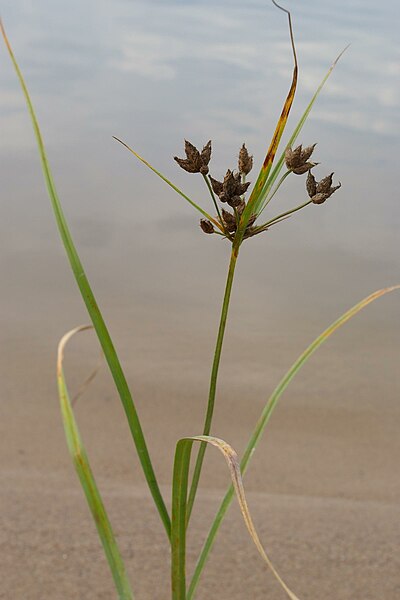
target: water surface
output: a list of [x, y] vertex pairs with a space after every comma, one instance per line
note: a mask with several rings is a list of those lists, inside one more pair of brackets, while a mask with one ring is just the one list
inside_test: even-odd
[[[96, 1], [60, 3], [4, 0], [3, 19], [30, 88], [42, 127], [59, 192], [88, 273], [124, 360], [147, 395], [146, 384], [161, 370], [166, 397], [173, 403], [174, 385], [169, 378], [189, 377], [194, 390], [200, 381], [204, 396], [229, 251], [228, 244], [200, 232], [197, 213], [111, 138], [113, 134], [123, 138], [208, 210], [212, 210], [201, 179], [181, 171], [171, 158], [182, 153], [184, 137], [201, 147], [210, 137], [213, 141], [212, 172], [218, 179], [228, 167], [234, 168], [240, 144], [245, 140], [259, 167], [290, 83], [292, 61], [285, 15], [266, 2], [156, 2]], [[300, 83], [289, 126], [293, 127], [331, 62], [348, 43], [352, 43], [320, 97], [298, 141], [307, 144], [317, 142], [318, 177], [333, 171], [343, 187], [324, 206], [314, 206], [243, 246], [232, 303], [232, 312], [225, 352], [226, 383], [235, 376], [251, 399], [260, 398], [305, 344], [348, 307], [375, 289], [400, 281], [398, 242], [400, 211], [398, 199], [399, 71], [398, 2], [317, 2], [287, 2], [293, 16], [300, 66]], [[15, 428], [28, 396], [47, 407], [54, 392], [52, 367], [56, 342], [63, 331], [87, 319], [61, 248], [42, 180], [35, 144], [24, 103], [5, 50], [1, 51], [0, 88], [2, 212], [0, 265], [2, 282], [1, 309], [5, 411]], [[302, 403], [326, 407], [334, 402], [357, 409], [388, 410], [388, 424], [397, 399], [398, 298], [394, 296], [367, 310], [321, 359], [324, 369], [312, 371], [319, 394], [298, 389]], [[304, 201], [304, 178], [293, 176], [270, 206], [270, 216]], [[32, 376], [40, 388], [30, 389]]]

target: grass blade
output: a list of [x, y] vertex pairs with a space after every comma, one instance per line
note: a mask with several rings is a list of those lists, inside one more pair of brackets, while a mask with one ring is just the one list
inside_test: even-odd
[[74, 329], [63, 336], [58, 347], [57, 376], [60, 404], [64, 428], [69, 451], [82, 486], [110, 567], [120, 600], [133, 600], [133, 594], [119, 549], [103, 502], [92, 472], [85, 449], [82, 443], [65, 380], [63, 369], [63, 358], [65, 347], [70, 338], [77, 333], [92, 328], [92, 326], [82, 326]]
[[113, 138], [121, 144], [126, 148], [137, 158], [165, 182], [175, 191], [180, 195], [193, 207], [209, 220], [223, 232], [223, 228], [219, 222], [211, 216], [193, 201], [183, 192], [174, 184], [169, 180], [160, 172], [156, 169], [147, 161], [142, 157], [126, 143], [114, 135]]
[[173, 600], [186, 600], [185, 583], [185, 548], [186, 526], [186, 507], [188, 472], [189, 472], [191, 448], [194, 441], [211, 444], [221, 451], [228, 465], [232, 481], [232, 488], [236, 494], [243, 519], [251, 537], [263, 559], [283, 589], [291, 600], [299, 600], [297, 596], [291, 591], [279, 575], [265, 551], [260, 541], [252, 520], [245, 495], [240, 466], [237, 455], [233, 448], [223, 440], [209, 436], [196, 436], [179, 440], [176, 449], [174, 468], [172, 511], [172, 570]]
[[284, 164], [285, 152], [286, 148], [293, 145], [305, 123], [308, 116], [316, 100], [325, 84], [341, 57], [349, 46], [348, 44], [337, 57], [332, 64], [325, 75], [311, 99], [295, 128], [284, 150], [280, 156], [279, 159], [271, 173], [270, 177], [266, 180], [258, 198], [255, 208], [255, 212], [260, 213], [263, 209], [262, 205], [272, 187], [279, 175]]
[[[346, 312], [333, 323], [319, 336], [315, 339], [299, 357], [286, 373], [269, 398], [255, 427], [247, 445], [240, 465], [243, 475], [247, 469], [254, 451], [264, 432], [266, 426], [277, 403], [289, 384], [312, 355], [332, 334], [364, 308], [377, 299], [390, 292], [400, 289], [400, 284], [377, 291], [365, 298]], [[187, 600], [192, 600], [199, 581], [200, 576], [215, 540], [216, 535], [233, 497], [234, 491], [232, 485], [228, 490], [213, 522], [199, 558], [188, 591]]]
[[269, 147], [254, 187], [252, 191], [246, 208], [242, 216], [241, 221], [244, 229], [252, 213], [255, 213], [260, 203], [259, 198], [272, 166], [279, 143], [284, 131], [293, 102], [297, 86], [298, 72], [298, 65], [292, 27], [291, 16], [290, 12], [280, 6], [273, 0], [273, 4], [288, 15], [289, 29], [293, 55], [294, 61], [294, 66], [291, 85]]
[[190, 458], [193, 440], [184, 438], [178, 441], [175, 452], [173, 476], [172, 493], [171, 537], [171, 574], [172, 600], [186, 600], [186, 544], [187, 500], [188, 482], [190, 462]]
[[0, 29], [21, 86], [29, 111], [39, 151], [44, 178], [55, 216], [60, 235], [78, 286], [97, 334], [121, 400], [144, 474], [160, 516], [168, 536], [170, 536], [170, 519], [158, 485], [134, 402], [118, 357], [106, 325], [91, 288], [73, 241], [61, 206], [53, 179], [39, 125], [29, 93], [1, 21], [0, 22]]

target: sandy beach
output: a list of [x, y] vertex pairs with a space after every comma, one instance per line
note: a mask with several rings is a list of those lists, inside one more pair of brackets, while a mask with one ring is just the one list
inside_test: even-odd
[[[369, 316], [359, 317], [349, 333], [338, 334], [299, 376], [282, 400], [257, 451], [246, 478], [249, 505], [263, 543], [281, 574], [302, 600], [326, 599], [333, 600], [395, 600], [400, 592], [398, 543], [400, 531], [398, 459], [400, 446], [397, 430], [398, 408], [396, 404], [396, 341], [382, 325], [380, 309], [371, 307]], [[59, 329], [41, 338], [38, 326], [26, 323], [25, 334], [30, 344], [10, 334], [18, 328], [16, 322], [8, 321], [9, 345], [2, 357], [4, 392], [1, 443], [1, 599], [16, 600], [109, 599], [115, 597], [112, 581], [86, 504], [68, 456], [59, 414], [54, 375], [55, 353], [54, 340], [68, 321], [61, 315]], [[189, 308], [184, 320], [192, 321], [195, 347], [173, 319], [159, 329], [151, 307], [142, 305], [134, 309], [136, 325], [134, 331], [118, 320], [115, 333], [129, 379], [133, 381], [137, 404], [165, 497], [169, 500], [174, 444], [179, 437], [200, 432], [207, 387], [207, 368], [213, 340], [210, 323], [191, 320]], [[78, 401], [77, 414], [85, 442], [130, 573], [137, 598], [148, 600], [169, 599], [169, 553], [163, 530], [149, 496], [109, 374], [105, 365], [85, 395]], [[272, 386], [309, 337], [301, 327], [294, 338], [279, 336], [277, 324], [267, 333], [248, 339], [248, 326], [233, 325], [227, 338], [214, 430], [240, 452]], [[278, 599], [286, 597], [257, 555], [234, 502], [228, 514], [199, 587], [198, 600], [217, 596], [220, 600]], [[216, 449], [209, 452], [189, 535], [189, 573], [229, 479], [225, 464]], [[93, 334], [82, 334], [67, 350], [66, 370], [72, 393], [98, 361], [98, 351]], [[365, 331], [375, 340], [373, 349], [364, 348]], [[276, 353], [265, 350], [267, 335], [273, 340]], [[396, 303], [383, 299], [389, 312]], [[375, 378], [379, 369], [390, 378]], [[84, 314], [77, 301], [77, 320]], [[48, 317], [45, 306], [36, 314]], [[241, 350], [232, 351], [233, 340]]]

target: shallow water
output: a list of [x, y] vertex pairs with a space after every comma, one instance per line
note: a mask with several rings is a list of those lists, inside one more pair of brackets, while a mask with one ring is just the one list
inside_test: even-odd
[[[140, 318], [140, 323], [173, 319], [183, 338], [203, 317], [212, 328], [216, 321], [228, 255], [227, 244], [200, 233], [197, 213], [110, 137], [120, 135], [205, 207], [210, 203], [200, 180], [181, 171], [171, 159], [174, 154], [181, 155], [184, 136], [200, 146], [211, 137], [214, 150], [212, 172], [220, 178], [228, 166], [234, 168], [238, 149], [244, 140], [260, 165], [291, 76], [291, 59], [285, 15], [262, 1], [240, 2], [140, 2], [32, 3], [15, 0], [3, 3], [4, 21], [30, 88], [43, 129], [58, 188], [75, 237], [100, 300], [114, 323]], [[396, 24], [399, 14], [398, 2], [307, 2], [299, 7], [291, 3], [300, 64], [300, 83], [290, 125], [294, 126], [315, 87], [338, 52], [352, 42], [319, 99], [299, 140], [306, 144], [319, 141], [314, 157], [322, 163], [316, 172], [321, 176], [333, 170], [342, 187], [325, 205], [311, 207], [243, 247], [233, 304], [237, 327], [263, 335], [272, 330], [287, 336], [292, 326], [311, 335], [366, 293], [400, 280], [398, 253], [399, 208], [397, 191], [399, 66]], [[61, 250], [42, 180], [35, 145], [21, 94], [6, 54], [2, 51], [0, 76], [1, 172], [3, 195], [0, 264], [3, 288], [0, 303], [6, 341], [31, 334], [54, 343], [54, 332], [62, 321], [72, 325], [85, 316]], [[304, 200], [303, 178], [293, 177], [270, 206], [270, 217]], [[392, 335], [397, 319], [398, 298], [383, 299], [381, 309], [372, 309], [365, 325], [376, 322]], [[47, 334], [39, 328], [45, 322]]]
[[[211, 137], [213, 141], [212, 173], [220, 178], [227, 167], [234, 167], [238, 149], [244, 139], [259, 165], [290, 82], [291, 59], [285, 15], [262, 1], [240, 2], [140, 2], [32, 3], [16, 0], [4, 2], [3, 18], [37, 108], [59, 192], [94, 288], [122, 344], [144, 344], [137, 337], [152, 338], [155, 348], [166, 343], [169, 355], [195, 352], [191, 339], [207, 340], [203, 358], [208, 364], [228, 257], [228, 245], [199, 231], [197, 213], [110, 137], [119, 135], [207, 208], [209, 200], [200, 180], [181, 171], [171, 158], [181, 154], [184, 136], [200, 146]], [[307, 2], [299, 7], [291, 3], [300, 64], [300, 82], [291, 122], [292, 127], [333, 58], [348, 42], [352, 44], [333, 73], [299, 139], [306, 144], [318, 141], [314, 157], [322, 163], [316, 170], [322, 176], [333, 170], [343, 186], [324, 206], [312, 206], [243, 247], [232, 304], [231, 340], [238, 336], [243, 353], [252, 364], [251, 348], [259, 348], [253, 360], [270, 361], [271, 340], [280, 340], [283, 363], [303, 341], [307, 342], [349, 305], [376, 289], [400, 281], [398, 253], [399, 207], [397, 173], [399, 121], [399, 68], [396, 23], [399, 15], [398, 2]], [[59, 242], [40, 173], [35, 144], [21, 94], [4, 50], [1, 54], [0, 87], [2, 212], [0, 269], [3, 284], [0, 298], [3, 344], [12, 363], [25, 353], [27, 339], [39, 340], [46, 353], [63, 329], [86, 319]], [[362, 317], [342, 344], [377, 342], [378, 379], [384, 371], [382, 353], [398, 339], [398, 298], [392, 295]], [[304, 201], [304, 180], [294, 176], [270, 206], [270, 216]], [[38, 351], [33, 358], [40, 372], [49, 359]]]

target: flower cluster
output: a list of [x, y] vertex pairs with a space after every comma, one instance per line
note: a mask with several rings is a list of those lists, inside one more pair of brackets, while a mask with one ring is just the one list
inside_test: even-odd
[[300, 175], [308, 172], [306, 187], [309, 197], [314, 204], [323, 204], [335, 191], [341, 187], [340, 183], [336, 186], [332, 186], [333, 173], [325, 177], [318, 183], [311, 171], [318, 163], [308, 161], [316, 145], [316, 144], [303, 149], [301, 144], [293, 150], [289, 146], [285, 152], [285, 161], [287, 170]]
[[214, 192], [219, 198], [221, 202], [226, 203], [233, 208], [238, 208], [243, 202], [241, 197], [247, 190], [250, 185], [250, 182], [242, 183], [240, 172], [233, 173], [230, 169], [228, 169], [224, 178], [223, 182], [219, 182], [210, 176], [210, 181]]
[[[227, 170], [222, 182], [210, 176], [208, 166], [211, 156], [211, 140], [206, 144], [201, 152], [190, 142], [185, 141], [185, 147], [186, 159], [174, 157], [175, 161], [186, 171], [192, 173], [201, 173], [208, 183], [212, 191], [221, 203], [226, 204], [232, 208], [232, 212], [224, 208], [219, 209], [217, 205], [218, 217], [227, 238], [236, 232], [240, 218], [246, 206], [244, 195], [252, 183], [245, 181], [245, 177], [251, 171], [253, 164], [253, 158], [248, 152], [244, 143], [239, 152], [237, 171]], [[207, 219], [201, 219], [200, 226], [204, 233], [215, 233], [214, 225]], [[252, 233], [252, 229], [256, 216], [252, 214], [243, 237], [248, 237]]]
[[[333, 173], [317, 182], [311, 171], [318, 163], [310, 160], [316, 144], [303, 148], [301, 144], [295, 148], [287, 147], [284, 155], [287, 172], [281, 179], [274, 191], [264, 199], [262, 206], [258, 208], [257, 214], [251, 214], [243, 234], [244, 239], [265, 231], [270, 227], [293, 213], [309, 204], [322, 204], [341, 186], [340, 182], [336, 187], [332, 185]], [[245, 195], [250, 185], [246, 178], [253, 166], [253, 156], [250, 156], [244, 143], [239, 152], [237, 170], [228, 169], [222, 181], [213, 178], [209, 173], [209, 165], [212, 149], [210, 140], [203, 148], [201, 152], [190, 142], [185, 141], [185, 150], [186, 158], [173, 157], [179, 166], [190, 173], [200, 173], [205, 180], [212, 196], [217, 215], [215, 219], [201, 219], [200, 226], [203, 232], [208, 234], [217, 233], [226, 237], [232, 241], [240, 223], [241, 217], [246, 207]], [[301, 175], [307, 173], [306, 188], [309, 197], [309, 201], [282, 214], [262, 225], [254, 225], [257, 218], [276, 192], [283, 180], [290, 173]], [[227, 208], [218, 206], [217, 199], [224, 204]]]

